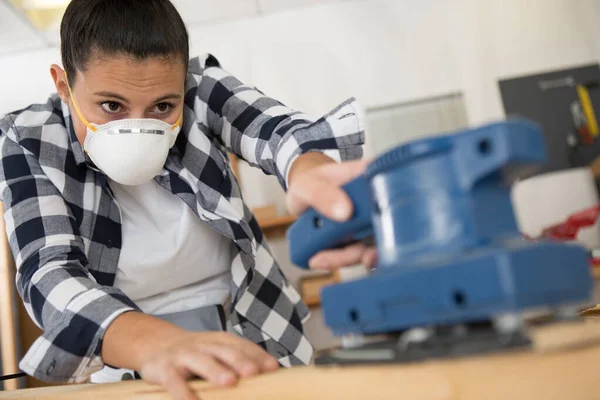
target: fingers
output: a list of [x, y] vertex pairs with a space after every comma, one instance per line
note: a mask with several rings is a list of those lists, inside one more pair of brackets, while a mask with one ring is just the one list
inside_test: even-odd
[[209, 346], [200, 351], [186, 352], [186, 354], [179, 357], [180, 363], [184, 368], [190, 371], [194, 374], [203, 378], [219, 386], [229, 386], [235, 384], [237, 381], [237, 373], [229, 367], [223, 364], [212, 354], [210, 354], [210, 349], [214, 346]]
[[315, 255], [309, 262], [309, 266], [313, 269], [334, 269], [359, 264], [361, 263], [367, 249], [367, 247], [362, 243], [356, 243], [341, 249], [329, 250], [323, 251]]
[[314, 208], [320, 213], [331, 219], [339, 221], [345, 221], [351, 216], [353, 207], [349, 197], [338, 185], [337, 186], [317, 175], [313, 174], [299, 177], [296, 185], [290, 187], [287, 198], [289, 211], [294, 215], [298, 215], [305, 211], [309, 205]]
[[377, 262], [377, 252], [375, 248], [374, 247], [370, 247], [363, 253], [362, 260], [362, 264], [366, 267], [370, 269], [374, 268]]
[[347, 194], [342, 190], [341, 186], [363, 173], [369, 162], [368, 160], [359, 160], [337, 164], [327, 164], [308, 172], [297, 178], [289, 189], [287, 199], [288, 210], [294, 215], [298, 215], [305, 211], [308, 207], [312, 207], [330, 219], [342, 222], [348, 219], [352, 214], [353, 206]]
[[314, 269], [332, 269], [359, 264], [361, 264], [369, 268], [373, 268], [377, 261], [377, 250], [373, 247], [368, 247], [361, 243], [356, 243], [342, 249], [328, 250], [320, 252], [311, 259], [309, 263], [310, 267]]
[[320, 167], [318, 172], [333, 184], [338, 185], [342, 185], [363, 174], [371, 160], [364, 159], [362, 160], [350, 161], [338, 164], [330, 164]]
[[261, 347], [258, 345], [246, 339], [226, 333], [220, 333], [221, 339], [220, 343], [230, 349], [234, 349], [240, 352], [258, 365], [262, 372], [272, 371], [278, 369], [279, 365], [278, 361]]
[[278, 368], [277, 360], [271, 356], [259, 346], [249, 341], [224, 332], [205, 332], [188, 336], [186, 340], [173, 347], [159, 353], [153, 358], [147, 360], [141, 370], [142, 378], [148, 381], [159, 384], [166, 388], [175, 399], [192, 400], [198, 400], [186, 382], [187, 377], [195, 376], [203, 378], [217, 386], [230, 386], [236, 384], [239, 377], [246, 378], [264, 372], [269, 372]]
[[198, 398], [190, 388], [185, 379], [174, 371], [166, 375], [161, 383], [162, 385], [170, 394], [175, 400], [199, 400]]
[[242, 351], [238, 349], [221, 345], [215, 345], [210, 347], [203, 349], [204, 352], [218, 360], [231, 370], [233, 371], [239, 376], [244, 378], [252, 376], [264, 371], [264, 367], [262, 362], [255, 358], [250, 357]]
[[259, 364], [262, 372], [270, 372], [278, 369], [279, 365], [278, 361], [272, 356], [259, 346], [251, 342], [244, 339], [238, 338], [243, 342], [240, 349], [246, 356], [253, 360], [256, 360]]
[[172, 363], [167, 362], [163, 361], [154, 362], [143, 368], [140, 372], [143, 379], [149, 382], [163, 386], [170, 394], [174, 400], [199, 400], [187, 384], [186, 379], [190, 374], [185, 371], [182, 372]]

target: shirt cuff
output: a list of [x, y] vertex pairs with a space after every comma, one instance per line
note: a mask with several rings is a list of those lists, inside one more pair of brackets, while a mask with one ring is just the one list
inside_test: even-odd
[[94, 288], [79, 296], [69, 305], [60, 319], [54, 326], [47, 328], [43, 335], [36, 340], [19, 365], [22, 371], [42, 381], [55, 382], [80, 383], [85, 382], [91, 374], [100, 370], [105, 366], [101, 358], [101, 347], [104, 334], [112, 322], [121, 315], [130, 311], [139, 311], [131, 301], [115, 288]]

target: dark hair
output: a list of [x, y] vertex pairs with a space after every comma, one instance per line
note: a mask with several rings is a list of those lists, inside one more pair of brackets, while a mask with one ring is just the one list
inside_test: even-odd
[[63, 65], [69, 78], [74, 85], [76, 70], [84, 71], [91, 56], [96, 52], [101, 55], [127, 55], [137, 60], [143, 60], [153, 57], [180, 57], [187, 69], [189, 54], [189, 41], [187, 29], [179, 13], [169, 0], [72, 0], [66, 10], [61, 23], [61, 53]]

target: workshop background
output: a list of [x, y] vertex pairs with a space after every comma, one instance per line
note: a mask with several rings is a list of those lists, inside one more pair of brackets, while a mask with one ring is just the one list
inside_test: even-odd
[[[372, 156], [392, 146], [412, 139], [505, 118], [507, 113], [535, 117], [553, 116], [550, 122], [538, 120], [546, 129], [546, 135], [560, 135], [554, 142], [557, 154], [582, 145], [596, 145], [597, 127], [593, 127], [600, 81], [600, 0], [194, 0], [173, 0], [189, 26], [193, 54], [209, 52], [215, 55], [224, 67], [243, 81], [294, 108], [319, 116], [352, 95], [359, 100], [367, 115], [367, 156]], [[60, 63], [58, 23], [65, 1], [21, 0], [0, 0], [0, 115], [45, 99], [54, 89], [49, 70], [51, 63]], [[313, 305], [313, 316], [308, 325], [308, 333], [317, 348], [329, 347], [336, 343], [322, 323], [314, 288], [331, 277], [314, 278], [314, 274], [301, 272], [291, 265], [284, 233], [292, 219], [286, 215], [284, 194], [273, 177], [268, 177], [240, 162], [238, 172], [247, 204], [258, 212], [276, 257], [287, 275]], [[520, 85], [524, 79], [552, 73], [549, 85], [564, 87], [567, 100], [546, 105], [527, 107], [541, 102], [535, 77], [533, 85]], [[21, 354], [37, 333], [21, 314], [17, 327]], [[600, 152], [599, 148], [584, 150], [586, 160], [571, 163], [561, 155], [554, 170], [589, 165]], [[580, 83], [577, 73], [583, 69], [589, 71]], [[555, 132], [557, 115], [561, 115], [561, 129]], [[577, 90], [578, 85], [585, 87], [588, 96]]]

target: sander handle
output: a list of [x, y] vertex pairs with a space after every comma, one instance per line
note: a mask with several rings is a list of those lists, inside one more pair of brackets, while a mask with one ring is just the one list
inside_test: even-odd
[[302, 268], [308, 268], [309, 260], [317, 253], [324, 250], [341, 247], [350, 243], [363, 240], [373, 236], [373, 230], [371, 218], [371, 212], [373, 208], [373, 203], [369, 186], [364, 176], [359, 176], [342, 187], [352, 202], [354, 211], [352, 217], [344, 222], [338, 222], [328, 218], [311, 208], [304, 212], [287, 231], [287, 238], [292, 262]]

